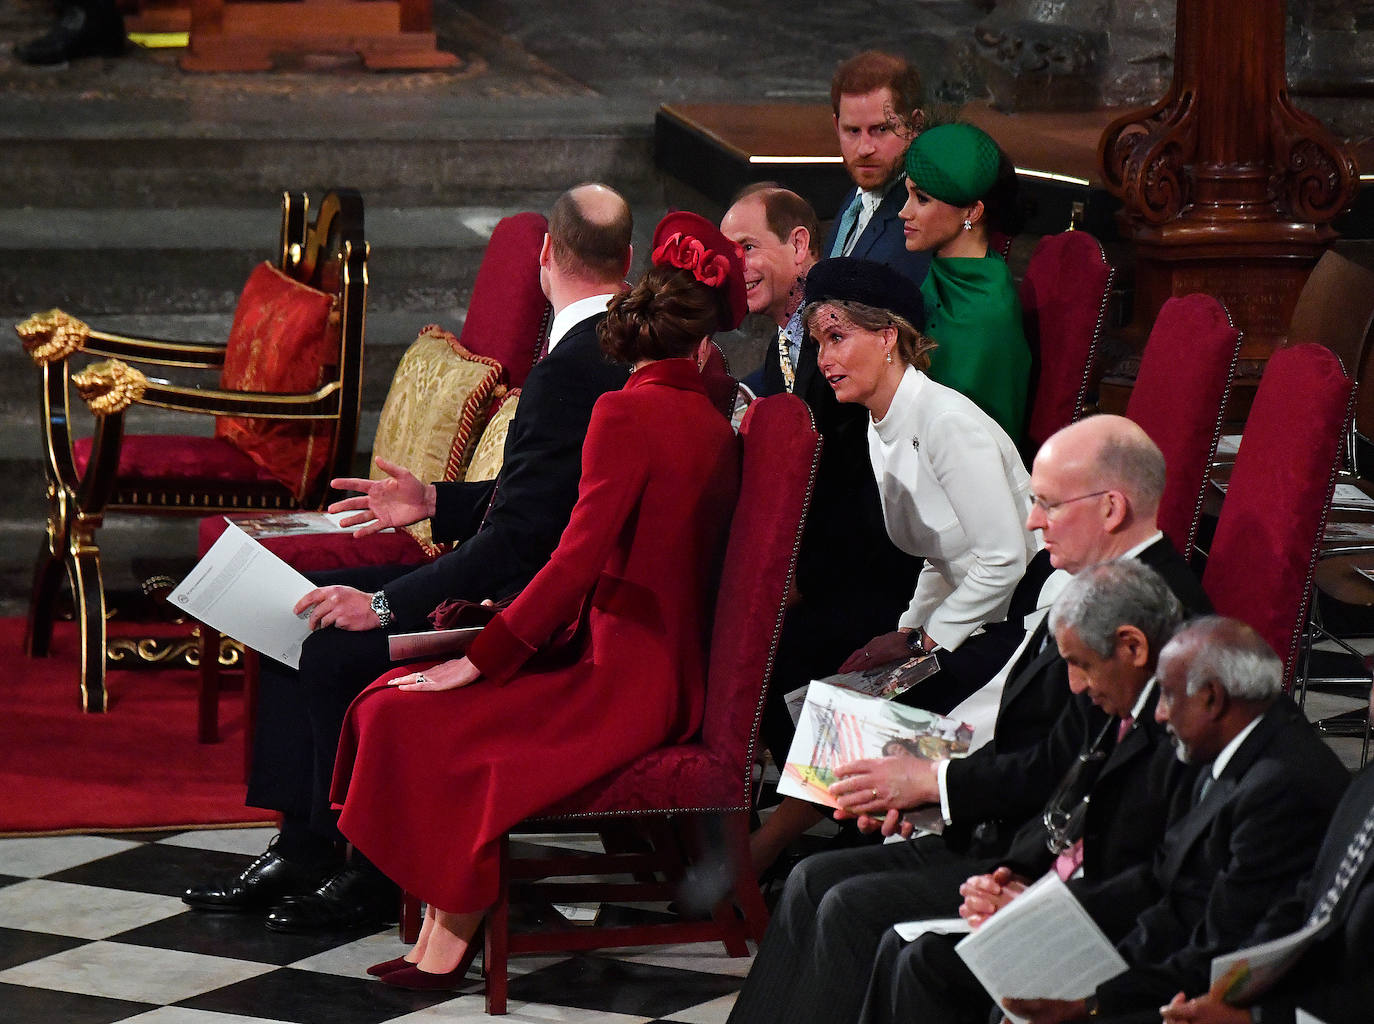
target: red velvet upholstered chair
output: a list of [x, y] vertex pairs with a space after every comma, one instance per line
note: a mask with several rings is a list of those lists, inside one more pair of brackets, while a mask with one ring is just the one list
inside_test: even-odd
[[1085, 232], [1073, 230], [1042, 238], [1033, 251], [1019, 290], [1027, 338], [1033, 354], [1032, 379], [1026, 434], [1028, 462], [1045, 439], [1082, 416], [1098, 345], [1106, 316], [1114, 272], [1097, 240]]
[[1352, 408], [1354, 388], [1334, 354], [1316, 343], [1281, 348], [1270, 357], [1254, 399], [1218, 520], [1202, 582], [1218, 613], [1242, 619], [1256, 629], [1285, 661], [1285, 689], [1292, 687], [1307, 620], [1314, 570]]
[[[105, 603], [96, 533], [106, 514], [204, 515], [208, 511], [318, 508], [325, 500], [329, 479], [350, 468], [357, 434], [367, 281], [362, 198], [352, 189], [327, 193], [312, 224], [305, 194], [283, 193], [281, 237], [275, 259], [256, 268], [241, 294], [227, 344], [203, 344], [128, 337], [97, 331], [57, 309], [31, 318], [16, 329], [42, 373], [40, 417], [50, 506], [46, 534], [35, 569], [25, 648], [32, 657], [49, 653], [56, 602], [64, 575], [69, 582], [80, 630], [82, 705], [89, 712], [105, 711]], [[125, 410], [135, 404], [216, 418], [214, 436], [125, 436]], [[74, 440], [70, 418], [73, 387], [94, 415], [94, 437]], [[145, 376], [139, 365], [159, 374], [185, 370], [191, 381], [178, 384]], [[218, 387], [202, 387], [205, 373], [219, 371]], [[85, 356], [105, 360], [82, 368], [71, 365]]]
[[1168, 471], [1158, 517], [1160, 528], [1183, 556], [1191, 557], [1204, 504], [1211, 461], [1220, 433], [1227, 395], [1235, 372], [1241, 337], [1224, 306], [1210, 295], [1194, 294], [1168, 299], [1160, 309], [1144, 350], [1126, 412], [1162, 450]]
[[[780, 395], [753, 402], [742, 424], [742, 486], [731, 524], [710, 647], [705, 715], [698, 741], [660, 748], [531, 819], [516, 831], [607, 830], [641, 832], [645, 852], [514, 859], [503, 848], [501, 897], [488, 914], [484, 962], [488, 1013], [505, 1013], [507, 955], [650, 944], [723, 941], [731, 956], [747, 955], [746, 937], [761, 941], [768, 917], [754, 878], [748, 850], [752, 773], [764, 695], [780, 632], [783, 611], [819, 453], [819, 439], [806, 406], [793, 395]], [[666, 901], [691, 902], [681, 882], [694, 865], [722, 881], [710, 900], [711, 918], [622, 927], [583, 927], [535, 933], [509, 931], [509, 903], [520, 899]], [[537, 878], [633, 873], [639, 881], [623, 884], [530, 882]], [[676, 842], [686, 845], [686, 862]]]
[[547, 227], [546, 217], [536, 212], [523, 212], [501, 219], [493, 230], [477, 276], [459, 340], [468, 351], [497, 360], [505, 370], [509, 387], [520, 388], [539, 355], [552, 312], [540, 284], [538, 256]]

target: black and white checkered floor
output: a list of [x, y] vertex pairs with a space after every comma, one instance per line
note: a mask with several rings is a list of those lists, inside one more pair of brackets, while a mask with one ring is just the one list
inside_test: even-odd
[[[267, 845], [270, 829], [0, 839], [0, 1020], [7, 1024], [104, 1024], [118, 1020], [143, 1024], [261, 1024], [275, 1022], [348, 1024], [466, 1022], [485, 1021], [481, 981], [474, 969], [470, 986], [459, 993], [419, 993], [388, 988], [364, 975], [365, 966], [403, 953], [395, 928], [321, 938], [270, 933], [256, 917], [190, 912], [177, 895], [192, 881], [223, 870], [237, 871]], [[549, 957], [516, 957], [512, 961], [508, 1021], [715, 1024], [725, 1020], [751, 960], [729, 958], [718, 943]]]

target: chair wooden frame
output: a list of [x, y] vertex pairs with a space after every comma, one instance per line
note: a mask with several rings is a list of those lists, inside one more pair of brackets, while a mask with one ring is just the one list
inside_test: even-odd
[[[49, 506], [46, 529], [34, 573], [25, 642], [29, 656], [46, 656], [50, 650], [56, 603], [64, 575], [69, 583], [80, 633], [81, 701], [85, 712], [105, 712], [106, 605], [96, 533], [107, 512], [199, 516], [214, 512], [321, 507], [327, 495], [327, 480], [350, 470], [358, 433], [367, 279], [362, 197], [353, 189], [328, 192], [313, 223], [309, 221], [309, 200], [303, 193], [283, 192], [280, 243], [274, 262], [287, 275], [335, 295], [339, 316], [340, 350], [335, 377], [307, 395], [228, 391], [148, 379], [133, 369], [137, 384], [115, 401], [99, 396], [88, 401], [95, 419], [92, 448], [83, 472], [78, 472], [70, 423], [75, 373], [70, 363], [80, 354], [110, 360], [117, 384], [130, 369], [123, 362], [191, 371], [222, 370], [227, 345], [134, 337], [95, 330], [57, 310], [29, 319], [17, 329], [41, 370], [40, 421]], [[318, 484], [299, 501], [276, 481], [165, 481], [153, 487], [118, 478], [126, 408], [133, 404], [193, 414], [288, 420], [327, 420], [333, 424], [331, 453]]]

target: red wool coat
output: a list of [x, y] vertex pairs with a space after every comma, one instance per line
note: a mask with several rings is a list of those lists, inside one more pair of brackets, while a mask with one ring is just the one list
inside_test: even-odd
[[[692, 361], [678, 358], [649, 364], [635, 373], [624, 387], [597, 400], [586, 437], [578, 503], [551, 559], [512, 604], [482, 631], [468, 654], [484, 677], [462, 689], [411, 694], [386, 687], [386, 680], [415, 670], [413, 663], [384, 676], [356, 698], [344, 723], [333, 783], [333, 799], [344, 808], [339, 825], [350, 841], [392, 879], [439, 908], [455, 912], [482, 911], [495, 900], [497, 842], [517, 822], [660, 745], [685, 741], [698, 730], [702, 716], [712, 599], [739, 483], [739, 451], [731, 427], [711, 405]], [[579, 615], [586, 615], [575, 645], [555, 668], [525, 664], [536, 650]]]

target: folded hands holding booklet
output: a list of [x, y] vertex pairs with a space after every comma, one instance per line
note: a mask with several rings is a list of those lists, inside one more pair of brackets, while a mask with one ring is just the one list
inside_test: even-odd
[[[797, 721], [797, 729], [778, 783], [778, 792], [834, 808], [839, 805], [828, 789], [836, 780], [836, 768], [856, 760], [898, 755], [934, 760], [967, 754], [974, 730], [967, 724], [890, 701], [895, 679], [905, 669], [908, 676], [915, 676], [903, 689], [934, 670], [934, 658], [925, 657], [882, 667], [877, 673], [851, 673], [812, 683], [807, 688]], [[884, 697], [854, 691], [842, 682], [850, 676], [864, 676]], [[937, 810], [918, 824], [936, 831], [942, 824]]]

